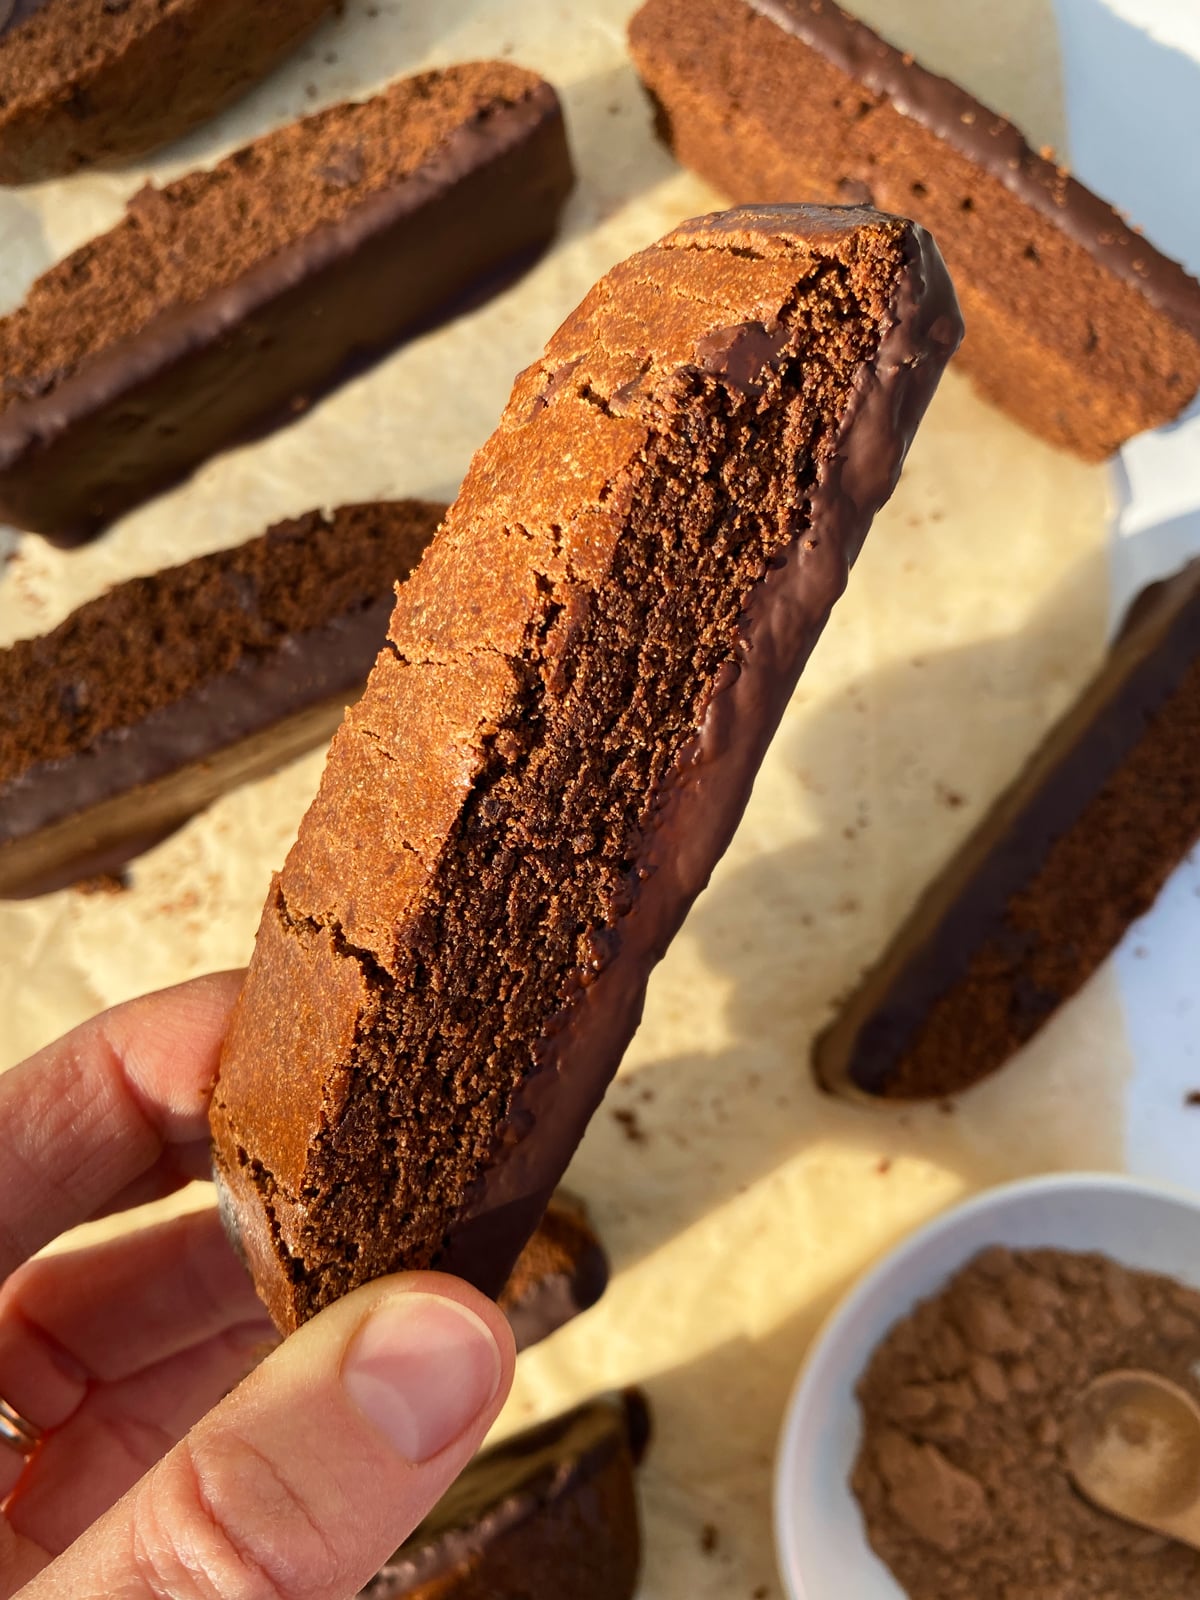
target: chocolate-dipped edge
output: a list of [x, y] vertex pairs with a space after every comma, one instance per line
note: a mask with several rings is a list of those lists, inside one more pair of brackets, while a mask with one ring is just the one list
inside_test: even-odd
[[[531, 1234], [639, 1022], [648, 978], [730, 841], [747, 802], [757, 768], [875, 514], [892, 493], [918, 424], [946, 363], [961, 339], [962, 326], [953, 286], [935, 245], [924, 228], [909, 222], [905, 248], [907, 267], [874, 361], [858, 368], [853, 394], [829, 459], [820, 464], [807, 526], [798, 519], [786, 557], [752, 589], [737, 634], [738, 665], [729, 664], [711, 695], [699, 730], [663, 782], [654, 821], [629, 876], [628, 907], [596, 940], [596, 962], [531, 1051], [533, 1065], [494, 1136], [492, 1158], [452, 1227], [435, 1267], [464, 1277], [491, 1295], [498, 1293], [524, 1240]], [[744, 387], [740, 339], [762, 352], [764, 327], [751, 323], [709, 351], [710, 371]], [[808, 213], [835, 226], [878, 220], [879, 213], [812, 207]], [[748, 213], [762, 218], [777, 208], [759, 205], [724, 213], [729, 228]], [[680, 230], [702, 233], [713, 219], [700, 217]]]
[[354, 612], [335, 616], [317, 628], [285, 636], [269, 651], [244, 656], [233, 670], [206, 681], [174, 703], [157, 708], [132, 725], [104, 731], [83, 751], [28, 768], [0, 787], [0, 853], [38, 831], [239, 742], [297, 712], [357, 688], [364, 680], [385, 640], [394, 597], [390, 591]]
[[929, 71], [828, 0], [741, 0], [741, 4], [794, 36], [872, 92], [888, 97], [898, 112], [913, 119], [1001, 183], [1017, 197], [1082, 246], [1115, 275], [1137, 288], [1150, 302], [1194, 335], [1200, 338], [1200, 286], [1180, 264], [1159, 252], [1109, 205], [1066, 171], [1033, 151], [1017, 127], [949, 80]]
[[[554, 1241], [571, 1256], [568, 1269], [538, 1274], [520, 1295], [511, 1294], [512, 1278], [498, 1301], [512, 1329], [518, 1353], [537, 1344], [600, 1301], [609, 1282], [609, 1262], [602, 1243], [593, 1230], [584, 1203], [559, 1190], [548, 1207], [542, 1226], [558, 1218]], [[565, 1233], [571, 1235], [569, 1248], [562, 1240]]]
[[[345, 362], [387, 349], [508, 261], [547, 244], [573, 179], [560, 105], [552, 86], [542, 81], [519, 103], [497, 106], [457, 129], [414, 172], [254, 266], [234, 282], [187, 306], [167, 309], [139, 331], [97, 354], [43, 396], [13, 400], [0, 411], [0, 518], [68, 545], [84, 541], [114, 516], [187, 474], [204, 459], [301, 399], [306, 403], [337, 381]], [[545, 206], [512, 202], [511, 184], [532, 181], [545, 190]], [[405, 268], [412, 274], [405, 295], [397, 291]]]
[[[1200, 559], [1166, 582], [1153, 585], [1136, 598], [1103, 667], [1071, 710], [1055, 725], [1012, 786], [1005, 792], [922, 896], [885, 950], [813, 1045], [813, 1068], [822, 1087], [844, 1096], [873, 1101], [883, 1098], [932, 1005], [966, 975], [976, 949], [1000, 929], [1009, 900], [1039, 870], [1055, 840], [1069, 831], [1144, 734], [1147, 720], [1180, 684], [1200, 651]], [[947, 1088], [962, 1089], [983, 1074], [976, 1072]]]
[[574, 1492], [606, 1468], [621, 1451], [628, 1451], [632, 1467], [641, 1461], [650, 1435], [649, 1409], [641, 1391], [631, 1390], [626, 1393], [599, 1397], [571, 1412], [523, 1432], [478, 1456], [384, 1568], [361, 1592], [362, 1600], [378, 1595], [418, 1589], [469, 1564], [495, 1540]]
[[[94, 874], [115, 872], [165, 839], [227, 791], [278, 770], [289, 761], [329, 740], [350, 702], [363, 690], [370, 661], [341, 690], [283, 715], [276, 720], [141, 783], [122, 790], [20, 837], [0, 842], [0, 898], [27, 898], [53, 892]], [[58, 794], [70, 794], [71, 760], [53, 764], [62, 775]], [[159, 728], [170, 722], [171, 707], [154, 716]], [[120, 733], [105, 741], [106, 749], [121, 751]], [[55, 772], [48, 767], [38, 771], [52, 780]], [[75, 760], [86, 761], [87, 751]]]

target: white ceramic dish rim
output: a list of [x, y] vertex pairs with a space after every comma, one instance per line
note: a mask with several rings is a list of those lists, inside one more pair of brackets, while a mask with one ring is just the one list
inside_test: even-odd
[[[995, 1186], [949, 1208], [901, 1240], [849, 1289], [821, 1324], [804, 1357], [786, 1405], [776, 1456], [773, 1502], [774, 1539], [780, 1577], [789, 1600], [824, 1600], [823, 1594], [809, 1594], [803, 1575], [803, 1555], [796, 1543], [802, 1530], [790, 1510], [799, 1500], [798, 1476], [809, 1457], [798, 1434], [807, 1418], [810, 1390], [818, 1384], [825, 1368], [838, 1365], [835, 1353], [869, 1314], [884, 1284], [902, 1275], [905, 1266], [941, 1241], [949, 1241], [982, 1216], [1001, 1213], [1024, 1202], [1042, 1199], [1081, 1200], [1090, 1196], [1165, 1204], [1193, 1214], [1200, 1223], [1200, 1195], [1176, 1185], [1109, 1172], [1071, 1172], [1044, 1175]], [[900, 1295], [888, 1306], [889, 1327], [933, 1289], [915, 1282], [906, 1298]], [[1180, 1262], [1174, 1274], [1200, 1288], [1200, 1259], [1193, 1266]], [[950, 1247], [946, 1250], [945, 1275], [946, 1279], [969, 1257], [958, 1258]], [[864, 1563], [876, 1562], [864, 1538], [862, 1544]], [[892, 1593], [902, 1594], [892, 1582]]]

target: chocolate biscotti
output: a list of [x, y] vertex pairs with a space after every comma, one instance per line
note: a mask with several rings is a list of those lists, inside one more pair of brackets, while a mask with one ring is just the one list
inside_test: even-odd
[[1200, 387], [1200, 285], [1063, 169], [1031, 150], [1015, 127], [948, 81], [933, 75], [827, 0], [648, 0], [630, 24], [630, 44], [638, 69], [658, 105], [660, 128], [681, 161], [738, 201], [804, 200], [861, 202], [914, 217], [935, 233], [953, 275], [968, 329], [960, 360], [984, 394], [1036, 433], [1089, 459], [1103, 459], [1131, 435], [1175, 418]]
[[933, 883], [814, 1048], [817, 1075], [829, 1089], [899, 1099], [942, 1096], [971, 1085], [1005, 1063], [1089, 977], [1118, 943], [1130, 923], [1150, 908], [1166, 879], [1200, 837], [1200, 564], [1199, 560], [1139, 597], [1101, 672]]
[[192, 173], [163, 189], [143, 188], [115, 229], [76, 251], [35, 283], [22, 307], [0, 322], [0, 519], [68, 543], [86, 537], [120, 512], [189, 472], [208, 455], [294, 413], [352, 366], [450, 310], [546, 245], [573, 179], [559, 104], [551, 87], [531, 73], [505, 63], [477, 63], [406, 78], [368, 102], [336, 106], [257, 140], [207, 172]]
[[553, 1196], [535, 1233], [527, 1243], [497, 1301], [512, 1327], [518, 1352], [539, 1342], [598, 1302], [608, 1284], [609, 1268], [607, 1256], [581, 1201], [560, 1190]]
[[0, 183], [17, 184], [66, 174], [86, 165], [127, 159], [150, 151], [186, 133], [254, 85], [338, 6], [338, 0], [127, 0], [9, 0], [0, 0]]
[[386, 636], [396, 582], [414, 569], [446, 508], [434, 503], [406, 501], [345, 507], [328, 517], [315, 513], [276, 526], [255, 540], [122, 584], [77, 610], [50, 633], [0, 650], [0, 895], [27, 895], [62, 886], [87, 874], [112, 870], [168, 834], [228, 788], [263, 774], [328, 738], [362, 686]]
[[397, 604], [386, 652], [334, 741], [321, 788], [264, 910], [252, 967], [231, 1024], [211, 1111], [217, 1179], [262, 1296], [280, 1327], [292, 1328], [353, 1286], [398, 1267], [439, 1266], [496, 1295], [544, 1209], [639, 1020], [647, 979], [736, 827], [763, 753], [877, 509], [891, 493], [916, 425], [962, 330], [953, 291], [933, 243], [920, 227], [868, 211], [781, 207], [728, 212], [689, 222], [603, 278], [518, 382], [496, 433], [477, 455], [443, 527]]
[[596, 1400], [564, 1416], [526, 1431], [477, 1457], [426, 1520], [360, 1594], [366, 1600], [546, 1600], [633, 1600], [640, 1564], [641, 1540], [634, 1471], [649, 1439], [649, 1415], [642, 1395], [633, 1392]]

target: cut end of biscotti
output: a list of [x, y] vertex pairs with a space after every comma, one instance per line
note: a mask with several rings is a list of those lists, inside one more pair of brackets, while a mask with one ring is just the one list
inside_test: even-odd
[[438, 1266], [497, 1295], [547, 1203], [637, 1024], [647, 979], [733, 833], [766, 746], [877, 508], [890, 495], [917, 424], [962, 330], [952, 288], [931, 238], [909, 222], [868, 211], [779, 205], [696, 218], [603, 278], [517, 383], [497, 432], [479, 454], [421, 568], [400, 593], [388, 650], [334, 742], [322, 786], [266, 907], [250, 974], [232, 1023], [212, 1110], [216, 1160], [260, 1292], [281, 1326], [293, 1327], [357, 1284], [398, 1267]]

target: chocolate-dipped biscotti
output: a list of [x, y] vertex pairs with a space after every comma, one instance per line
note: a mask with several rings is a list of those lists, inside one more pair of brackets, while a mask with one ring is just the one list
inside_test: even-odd
[[943, 870], [815, 1046], [816, 1074], [832, 1090], [900, 1099], [942, 1096], [969, 1086], [1004, 1064], [1085, 981], [1116, 946], [1130, 923], [1150, 908], [1166, 879], [1200, 836], [1200, 565], [1199, 561], [1140, 595], [1096, 680], [1047, 737], [1027, 767]]
[[543, 1211], [638, 1022], [648, 977], [737, 826], [763, 753], [877, 509], [891, 493], [913, 433], [962, 329], [952, 288], [931, 238], [915, 225], [868, 211], [781, 207], [727, 212], [689, 222], [603, 278], [518, 382], [496, 433], [475, 458], [444, 526], [396, 604], [387, 651], [335, 739], [321, 787], [264, 911], [251, 970], [232, 1020], [211, 1111], [217, 1178], [261, 1295], [279, 1326], [290, 1329], [354, 1286], [398, 1267], [438, 1266], [496, 1295]]
[[68, 543], [90, 535], [115, 515], [187, 473], [209, 454], [295, 412], [357, 363], [457, 306], [546, 245], [573, 179], [559, 104], [548, 83], [509, 63], [476, 63], [407, 78], [368, 102], [336, 106], [264, 137], [206, 171], [136, 195], [118, 227], [71, 254], [34, 284], [23, 306], [0, 322], [0, 519]]
[[361, 1594], [362, 1600], [614, 1600], [632, 1600], [639, 1572], [641, 1543], [634, 1468], [644, 1453], [650, 1432], [649, 1414], [640, 1393], [604, 1397], [516, 1436], [476, 1458], [433, 1511]]
[[397, 581], [414, 569], [446, 508], [434, 503], [406, 501], [345, 507], [327, 518], [317, 512], [279, 525], [253, 541], [118, 586], [77, 610], [51, 633], [0, 650], [0, 896], [37, 894], [94, 873], [111, 871], [174, 830], [223, 791], [277, 767], [330, 736], [384, 644]]
[[498, 1300], [512, 1328], [518, 1352], [537, 1343], [598, 1302], [607, 1286], [609, 1274], [608, 1257], [590, 1222], [583, 1203], [560, 1190], [552, 1198], [537, 1229], [522, 1252]]
[[861, 202], [914, 217], [935, 233], [954, 278], [968, 330], [960, 360], [984, 394], [1036, 433], [1089, 459], [1103, 459], [1133, 434], [1175, 418], [1200, 387], [1200, 285], [1062, 168], [1032, 151], [1014, 126], [947, 80], [933, 75], [827, 0], [648, 0], [630, 24], [630, 44], [638, 69], [658, 105], [660, 129], [680, 159], [737, 201], [805, 200]]
[[0, 0], [0, 184], [26, 183], [68, 173], [86, 165], [126, 159], [146, 153], [184, 134], [253, 86], [340, 4], [335, 0], [135, 0]]

